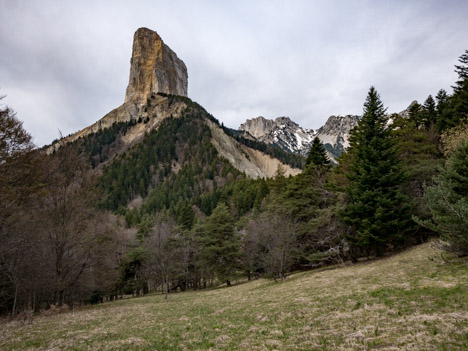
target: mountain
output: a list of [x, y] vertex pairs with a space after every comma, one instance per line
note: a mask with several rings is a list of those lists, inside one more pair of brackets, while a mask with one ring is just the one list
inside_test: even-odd
[[[140, 142], [149, 131], [159, 128], [162, 122], [168, 118], [181, 118], [190, 106], [198, 106], [202, 114], [210, 115], [201, 107], [187, 98], [188, 84], [188, 73], [184, 63], [156, 32], [146, 28], [140, 28], [135, 32], [131, 58], [129, 79], [124, 103], [93, 124], [69, 136], [56, 141], [47, 149], [47, 153], [52, 153], [64, 145], [92, 135], [106, 135], [113, 140], [112, 145], [105, 145], [105, 157], [93, 155], [93, 164], [99, 166], [100, 161], [109, 162], [115, 155], [119, 155]], [[290, 153], [302, 156], [306, 155], [314, 137], [317, 136], [323, 141], [331, 159], [335, 160], [347, 146], [349, 130], [357, 123], [358, 116], [331, 116], [324, 126], [315, 131], [301, 127], [288, 117], [279, 117], [274, 120], [258, 117], [247, 121], [239, 127], [240, 134], [219, 126], [215, 119], [205, 119], [212, 133], [211, 141], [218, 153], [228, 160], [238, 170], [253, 178], [273, 176], [279, 163], [283, 165], [287, 174], [298, 174], [303, 164], [303, 159], [285, 154]], [[118, 133], [109, 137], [119, 124], [128, 124], [125, 128], [125, 134]], [[103, 149], [100, 145], [93, 149]]]
[[314, 137], [314, 132], [311, 130], [302, 128], [288, 117], [279, 117], [274, 120], [265, 119], [264, 117], [260, 116], [256, 118], [248, 120], [240, 126], [239, 130], [243, 132], [244, 137], [252, 137], [259, 141], [269, 144], [273, 144], [288, 152], [305, 155], [311, 143]]
[[241, 131], [244, 138], [257, 140], [265, 143], [274, 145], [285, 151], [305, 156], [310, 148], [311, 143], [315, 136], [319, 137], [326, 149], [330, 158], [334, 161], [349, 145], [348, 140], [350, 130], [359, 122], [359, 116], [347, 115], [345, 116], [340, 115], [336, 116], [330, 116], [324, 126], [315, 131], [311, 129], [302, 128], [288, 117], [279, 117], [274, 120], [267, 119], [261, 116], [253, 119], [249, 119], [239, 127], [239, 131]]
[[[108, 162], [115, 156], [121, 154], [141, 142], [150, 131], [159, 129], [164, 121], [171, 118], [177, 119], [189, 115], [201, 116], [211, 134], [210, 141], [218, 154], [229, 161], [236, 169], [253, 178], [273, 176], [277, 168], [281, 164], [288, 175], [298, 174], [301, 170], [283, 163], [276, 158], [238, 142], [223, 130], [218, 121], [214, 118], [199, 105], [187, 98], [188, 78], [187, 70], [183, 61], [167, 46], [156, 32], [146, 28], [140, 28], [135, 32], [132, 52], [129, 82], [124, 103], [93, 124], [76, 133], [55, 142], [47, 149], [48, 154], [56, 151], [61, 147], [71, 142], [80, 142], [86, 144], [86, 149], [91, 152], [90, 157], [92, 164], [98, 167], [101, 162]], [[100, 150], [98, 155], [95, 150]]]

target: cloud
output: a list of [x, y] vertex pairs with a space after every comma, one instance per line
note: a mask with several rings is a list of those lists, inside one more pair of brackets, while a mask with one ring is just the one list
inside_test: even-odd
[[375, 85], [389, 111], [401, 111], [414, 99], [422, 100], [442, 88], [449, 90], [456, 78], [453, 65], [468, 46], [468, 29], [466, 23], [468, 8], [466, 1], [395, 1], [389, 2], [367, 1], [222, 1], [99, 1], [44, 1], [0, 0], [0, 40], [2, 47], [0, 58], [0, 89], [8, 97], [2, 101], [14, 108], [39, 145], [49, 143], [58, 135], [58, 128], [65, 135], [86, 127], [123, 102], [129, 71], [133, 33], [139, 27], [145, 26], [158, 31], [162, 38], [186, 63], [189, 73], [189, 95], [227, 125], [236, 128], [246, 119], [261, 115], [270, 118], [287, 115], [304, 127], [319, 128], [331, 114], [359, 114], [369, 87]]

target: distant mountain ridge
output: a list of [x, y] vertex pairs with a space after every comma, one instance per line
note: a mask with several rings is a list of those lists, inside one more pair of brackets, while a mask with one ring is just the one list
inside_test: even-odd
[[240, 126], [239, 130], [243, 132], [244, 137], [252, 137], [259, 141], [269, 144], [273, 144], [288, 152], [305, 155], [315, 135], [313, 130], [300, 127], [297, 123], [293, 122], [289, 117], [279, 117], [274, 120], [267, 119], [260, 115], [259, 117], [248, 120]]
[[[276, 146], [287, 152], [296, 154], [306, 156], [313, 140], [316, 136], [320, 139], [324, 146], [330, 159], [334, 162], [345, 150], [349, 145], [349, 141], [350, 131], [357, 126], [361, 116], [357, 115], [333, 115], [329, 117], [324, 125], [316, 130], [304, 128], [293, 121], [288, 117], [278, 117], [274, 119], [268, 119], [262, 116], [250, 119], [240, 125], [238, 131], [243, 138], [257, 141]], [[398, 113], [401, 117], [408, 118], [410, 109], [418, 101], [413, 101], [406, 109]]]
[[360, 116], [350, 115], [339, 115], [337, 116], [330, 116], [324, 125], [315, 131], [312, 129], [303, 128], [293, 121], [288, 117], [279, 117], [273, 120], [265, 118], [261, 116], [248, 120], [239, 127], [239, 130], [245, 138], [251, 138], [269, 144], [273, 144], [286, 151], [305, 156], [307, 153], [315, 136], [319, 137], [326, 149], [330, 158], [335, 161], [349, 144], [349, 131], [356, 126], [359, 120]]

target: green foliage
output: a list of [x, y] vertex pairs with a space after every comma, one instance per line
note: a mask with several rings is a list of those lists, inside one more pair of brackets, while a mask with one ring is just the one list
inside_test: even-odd
[[455, 65], [455, 70], [458, 75], [458, 80], [453, 88], [455, 92], [451, 98], [452, 111], [453, 117], [453, 125], [450, 126], [455, 126], [460, 121], [468, 117], [468, 50], [466, 50], [464, 54], [461, 55], [459, 59], [460, 65]]
[[194, 198], [193, 202], [205, 215], [211, 215], [212, 211], [217, 207], [219, 203], [226, 203], [232, 209], [235, 220], [237, 220], [244, 215], [253, 210], [259, 211], [263, 201], [270, 191], [266, 179], [253, 179], [243, 178], [234, 182], [228, 182], [225, 186], [213, 189], [213, 191], [204, 193]]
[[[316, 216], [316, 211], [325, 204], [322, 203], [327, 200], [323, 190], [323, 183], [324, 179], [323, 169], [312, 167], [308, 167], [304, 172], [294, 177], [287, 181], [287, 185], [283, 188], [277, 199], [279, 203], [277, 210], [299, 221], [307, 222], [307, 221]], [[272, 204], [276, 199], [272, 199]]]
[[440, 175], [434, 178], [434, 185], [427, 187], [424, 198], [426, 200], [431, 213], [431, 219], [427, 220], [418, 219], [419, 223], [440, 234], [441, 239], [447, 243], [446, 249], [462, 256], [468, 255], [468, 234], [467, 230], [468, 224], [468, 144], [466, 143], [456, 150], [447, 161]]
[[410, 106], [408, 110], [408, 118], [414, 125], [418, 127], [422, 125], [422, 118], [423, 120], [422, 111], [422, 107], [419, 103], [415, 102], [410, 105]]
[[[443, 156], [438, 147], [440, 137], [436, 129], [433, 125], [428, 128], [418, 128], [413, 120], [404, 118], [398, 115], [393, 115], [392, 135], [396, 142], [395, 147], [399, 156], [403, 170], [406, 175], [406, 180], [403, 185], [404, 193], [410, 198], [413, 205], [411, 214], [419, 217], [426, 218], [430, 215], [426, 202], [423, 198], [424, 192], [424, 184], [428, 184], [437, 172], [443, 161]], [[424, 231], [418, 231], [419, 236], [418, 240], [425, 240], [431, 232]]]
[[436, 108], [436, 104], [432, 96], [433, 95], [429, 95], [427, 99], [425, 101], [423, 105], [424, 112], [423, 114], [424, 116], [423, 121], [425, 128], [429, 128], [434, 125], [435, 125], [437, 116]]
[[195, 213], [192, 207], [189, 203], [185, 202], [180, 202], [177, 204], [176, 211], [174, 211], [178, 214], [177, 221], [182, 227], [184, 229], [190, 230], [193, 226], [195, 221]]
[[229, 212], [228, 206], [220, 203], [203, 225], [203, 235], [201, 238], [202, 249], [201, 250], [201, 257], [206, 267], [212, 267], [220, 281], [226, 281], [227, 285], [230, 285], [230, 281], [239, 266], [240, 252], [240, 242], [234, 230], [234, 222], [233, 217]]
[[341, 213], [344, 222], [353, 228], [353, 234], [348, 237], [352, 245], [367, 251], [374, 250], [377, 254], [381, 254], [388, 244], [401, 244], [405, 239], [404, 235], [409, 223], [407, 199], [400, 190], [404, 177], [387, 124], [388, 118], [385, 113], [385, 109], [375, 88], [371, 87], [364, 105], [364, 113], [357, 127], [351, 132], [350, 145], [350, 151], [353, 155], [352, 162], [346, 175], [349, 181], [346, 190], [349, 201]]
[[94, 167], [100, 163], [107, 160], [114, 144], [119, 136], [125, 135], [128, 128], [136, 123], [133, 121], [128, 123], [124, 122], [115, 123], [109, 128], [102, 129], [95, 133], [86, 136], [80, 140], [81, 145], [80, 146], [82, 152], [86, 154], [91, 165]]
[[329, 160], [324, 147], [322, 143], [318, 137], [315, 137], [313, 141], [312, 145], [308, 153], [306, 161], [306, 167], [312, 164], [313, 164], [317, 166], [330, 166], [330, 160]]
[[415, 102], [409, 107], [408, 116], [409, 121], [413, 123], [416, 128], [421, 129], [429, 129], [436, 125], [438, 118], [438, 114], [435, 101], [430, 94], [425, 101], [423, 105], [421, 105]]
[[437, 105], [436, 109], [437, 113], [436, 126], [438, 131], [441, 132], [447, 129], [450, 122], [450, 118], [449, 113], [450, 115], [449, 106], [450, 106], [449, 97], [446, 90], [440, 89], [436, 96]]
[[437, 108], [438, 118], [436, 123], [440, 132], [443, 132], [458, 125], [462, 121], [468, 118], [468, 50], [466, 50], [464, 54], [460, 56], [459, 60], [460, 64], [455, 66], [455, 70], [458, 74], [458, 79], [454, 86], [453, 85], [454, 92], [452, 96], [448, 96], [443, 90], [439, 92], [436, 98], [438, 102]]
[[145, 253], [142, 247], [136, 247], [127, 252], [123, 258], [120, 265], [120, 280], [118, 283], [117, 288], [121, 291], [126, 294], [132, 294], [136, 293], [139, 294], [139, 292], [145, 290], [146, 283], [141, 273], [142, 264], [145, 258]]

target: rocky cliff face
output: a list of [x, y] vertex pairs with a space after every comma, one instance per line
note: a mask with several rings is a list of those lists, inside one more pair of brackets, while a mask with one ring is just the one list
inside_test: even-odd
[[176, 95], [187, 96], [188, 80], [187, 69], [183, 61], [178, 58], [175, 52], [170, 49], [156, 32], [145, 28], [140, 28], [135, 32], [133, 46], [129, 82], [126, 92], [125, 102], [133, 102], [138, 104], [142, 104], [146, 103], [148, 97], [153, 93], [159, 92]]
[[268, 135], [275, 129], [276, 125], [275, 121], [268, 119], [264, 118], [263, 116], [259, 116], [259, 117], [251, 119], [247, 119], [245, 123], [241, 124], [239, 130], [248, 132], [250, 135], [259, 140], [261, 140]]
[[277, 159], [263, 153], [258, 150], [253, 149], [239, 143], [233, 138], [229, 136], [217, 125], [211, 121], [206, 121], [212, 133], [212, 143], [215, 147], [220, 155], [227, 159], [234, 167], [241, 171], [246, 173], [246, 175], [252, 178], [273, 177], [277, 170], [280, 164], [285, 171], [285, 176], [300, 174], [301, 170], [282, 163]]
[[333, 160], [340, 156], [343, 151], [349, 146], [349, 132], [359, 123], [360, 116], [354, 115], [339, 115], [337, 116], [330, 116], [324, 126], [323, 126], [317, 130], [316, 135], [324, 145], [328, 153], [329, 157]]
[[258, 140], [266, 143], [276, 145], [286, 151], [299, 154], [306, 154], [314, 137], [314, 131], [309, 129], [302, 128], [288, 117], [279, 117], [274, 120], [265, 119], [265, 118], [261, 116], [256, 118], [250, 119], [241, 125], [239, 129], [244, 132], [244, 136], [248, 137], [253, 137]]

